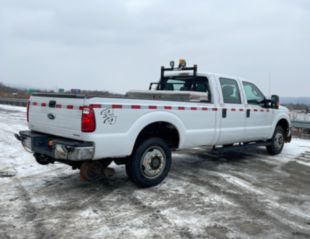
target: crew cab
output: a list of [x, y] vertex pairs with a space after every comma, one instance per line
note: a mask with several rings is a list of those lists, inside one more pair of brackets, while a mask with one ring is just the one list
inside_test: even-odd
[[15, 135], [17, 139], [21, 141], [24, 147], [32, 152], [38, 163], [47, 164], [57, 161], [70, 165], [74, 169], [80, 169], [81, 177], [89, 180], [113, 161], [117, 164], [125, 164], [127, 174], [130, 180], [140, 187], [147, 187], [159, 184], [167, 175], [171, 166], [172, 156], [171, 152], [175, 150], [209, 145], [217, 148], [258, 146], [266, 146], [268, 152], [272, 155], [279, 154], [282, 150], [285, 142], [290, 142], [291, 138], [290, 129], [291, 125], [287, 109], [279, 105], [279, 97], [274, 95], [268, 100], [255, 84], [242, 78], [210, 73], [198, 73], [197, 66], [187, 67], [185, 61], [181, 60], [177, 68], [172, 61], [169, 67], [162, 67], [159, 82], [151, 83], [149, 89], [144, 91], [134, 90], [127, 93], [125, 97], [101, 97], [86, 95], [58, 94], [34, 94], [30, 97], [27, 109], [28, 131], [22, 131]]

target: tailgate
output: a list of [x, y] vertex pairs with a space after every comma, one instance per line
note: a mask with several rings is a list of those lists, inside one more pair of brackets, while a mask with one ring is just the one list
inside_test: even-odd
[[64, 97], [42, 96], [31, 96], [29, 106], [29, 129], [39, 132], [68, 138], [81, 139], [81, 118], [82, 112], [79, 108], [84, 105], [84, 97], [73, 97], [68, 96]]

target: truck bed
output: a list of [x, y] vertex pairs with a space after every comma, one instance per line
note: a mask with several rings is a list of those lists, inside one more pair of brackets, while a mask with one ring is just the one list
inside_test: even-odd
[[160, 100], [179, 101], [183, 101], [187, 102], [192, 101], [208, 101], [208, 95], [204, 92], [182, 91], [166, 91], [162, 90], [158, 91], [152, 90], [153, 91], [147, 90], [148, 91], [142, 90], [132, 90], [123, 95], [104, 95], [91, 93], [79, 94], [68, 94], [46, 93], [36, 93], [31, 96], [41, 97], [62, 98], [86, 99], [95, 98], [95, 97], [99, 98], [120, 99], [127, 99], [148, 100]]

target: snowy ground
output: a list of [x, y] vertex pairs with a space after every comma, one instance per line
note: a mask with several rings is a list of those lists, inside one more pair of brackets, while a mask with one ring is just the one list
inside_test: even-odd
[[231, 152], [220, 154], [214, 154], [203, 148], [175, 153], [171, 171], [167, 179], [159, 186], [147, 189], [138, 189], [127, 179], [123, 166], [114, 166], [117, 174], [110, 179], [94, 183], [82, 182], [77, 171], [73, 171], [67, 166], [60, 164], [44, 166], [36, 164], [31, 155], [23, 150], [12, 134], [26, 128], [24, 108], [0, 105], [0, 196], [0, 238], [148, 238], [310, 238], [310, 141], [297, 139], [287, 145], [281, 155], [274, 157], [267, 155], [263, 147], [245, 152]]

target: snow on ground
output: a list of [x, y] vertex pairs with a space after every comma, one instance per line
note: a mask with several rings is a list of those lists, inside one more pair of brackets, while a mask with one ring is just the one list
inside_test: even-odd
[[25, 151], [12, 134], [26, 128], [25, 108], [0, 105], [0, 196], [0, 238], [204, 238], [310, 238], [310, 140], [294, 139], [291, 144], [287, 144], [281, 155], [270, 157], [262, 147], [244, 152], [232, 151], [224, 153], [213, 153], [204, 148], [174, 153], [172, 169], [166, 180], [159, 186], [147, 189], [138, 189], [128, 180], [123, 166], [113, 165], [117, 174], [110, 179], [92, 183], [80, 181], [78, 171], [72, 171], [67, 165], [57, 164], [42, 166], [36, 163], [30, 154]]

